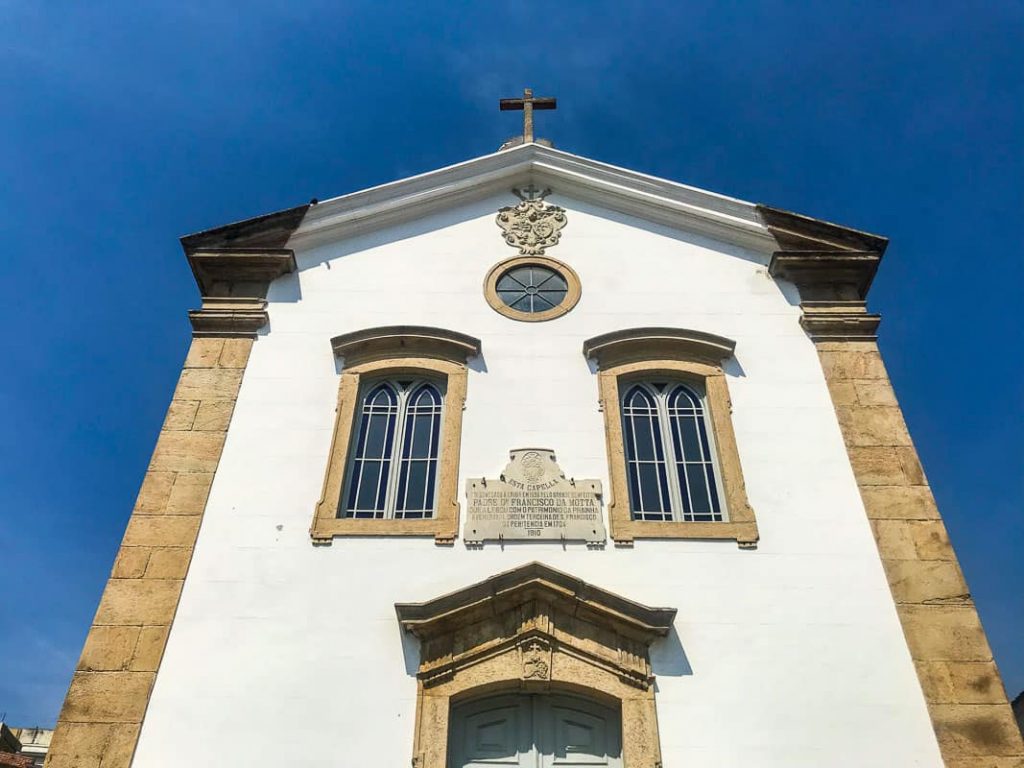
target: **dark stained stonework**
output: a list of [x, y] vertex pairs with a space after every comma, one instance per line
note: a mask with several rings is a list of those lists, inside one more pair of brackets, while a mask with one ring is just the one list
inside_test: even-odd
[[781, 209], [759, 204], [756, 208], [760, 217], [775, 239], [781, 251], [853, 251], [876, 252], [880, 255], [884, 252], [888, 244], [887, 238]]
[[769, 264], [769, 274], [793, 283], [799, 290], [803, 313], [800, 324], [814, 341], [875, 340], [881, 316], [867, 312], [865, 300], [888, 243], [886, 238], [759, 204], [758, 214], [778, 244]]
[[294, 271], [296, 267], [293, 251], [285, 247], [289, 239], [300, 224], [310, 204], [300, 206], [208, 230], [180, 238], [203, 301], [202, 308], [188, 312], [194, 336], [253, 337], [268, 321], [265, 296], [270, 283], [276, 278]]
[[[205, 249], [186, 253], [188, 260], [200, 292], [204, 297], [209, 296], [227, 297], [233, 295], [233, 290], [244, 289], [246, 296], [265, 295], [266, 285], [278, 277], [294, 271], [296, 267], [294, 253], [290, 249], [252, 248], [234, 248], [230, 249]], [[257, 293], [262, 288], [263, 293]]]
[[251, 248], [266, 249], [283, 248], [292, 234], [300, 224], [311, 204], [307, 203], [296, 207], [263, 215], [237, 222], [213, 228], [182, 237], [180, 241], [187, 255], [198, 250]]

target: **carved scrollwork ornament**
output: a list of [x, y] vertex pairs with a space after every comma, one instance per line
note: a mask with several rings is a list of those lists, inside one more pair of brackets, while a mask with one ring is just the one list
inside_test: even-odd
[[560, 207], [546, 204], [542, 199], [525, 199], [515, 206], [509, 206], [499, 209], [496, 222], [503, 231], [505, 241], [508, 245], [518, 248], [521, 255], [543, 255], [546, 248], [554, 246], [559, 242], [561, 231], [567, 223], [565, 210]]

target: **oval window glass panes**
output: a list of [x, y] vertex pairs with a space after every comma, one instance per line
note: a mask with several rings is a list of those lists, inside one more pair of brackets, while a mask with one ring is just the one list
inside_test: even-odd
[[543, 265], [521, 265], [508, 270], [498, 278], [496, 288], [499, 297], [506, 305], [518, 311], [531, 314], [546, 312], [559, 306], [564, 302], [568, 291], [568, 284], [565, 278], [555, 270]]

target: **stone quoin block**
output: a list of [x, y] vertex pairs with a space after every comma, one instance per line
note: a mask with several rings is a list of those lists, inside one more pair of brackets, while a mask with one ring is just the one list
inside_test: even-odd
[[131, 625], [158, 624], [168, 624], [172, 619], [182, 587], [182, 582], [175, 580], [143, 579], [114, 579], [109, 581], [100, 603], [95, 620], [97, 624]]

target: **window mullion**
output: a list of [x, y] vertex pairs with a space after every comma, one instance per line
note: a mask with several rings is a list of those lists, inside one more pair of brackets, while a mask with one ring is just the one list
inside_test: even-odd
[[389, 519], [395, 518], [395, 513], [398, 481], [401, 473], [401, 460], [405, 439], [405, 425], [407, 413], [408, 398], [412, 387], [402, 388], [398, 393], [395, 435], [393, 442], [391, 459], [389, 465], [389, 475], [386, 487], [384, 518]]
[[666, 463], [666, 473], [668, 481], [672, 518], [675, 522], [683, 520], [682, 489], [679, 484], [678, 461], [673, 435], [670, 410], [668, 406], [668, 394], [664, 392], [658, 392], [655, 399], [660, 417], [660, 425]]

